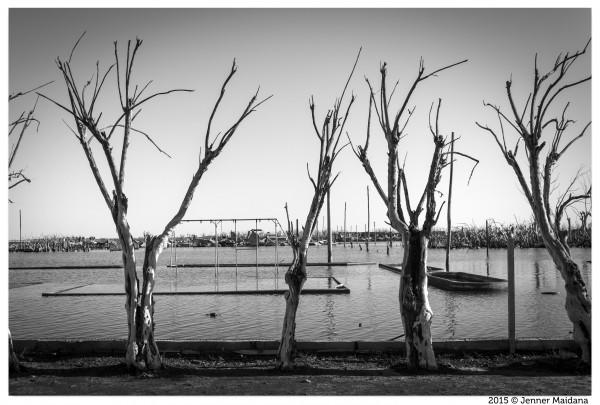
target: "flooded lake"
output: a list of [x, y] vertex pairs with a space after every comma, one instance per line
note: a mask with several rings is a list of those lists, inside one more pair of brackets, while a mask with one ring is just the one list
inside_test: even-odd
[[[121, 339], [126, 337], [125, 296], [96, 296], [42, 297], [42, 293], [92, 284], [109, 284], [123, 286], [123, 269], [78, 269], [54, 270], [9, 270], [9, 326], [14, 339]], [[403, 333], [398, 304], [399, 275], [374, 265], [308, 267], [308, 277], [333, 277], [351, 290], [349, 294], [303, 295], [300, 302], [296, 332], [297, 340], [389, 340]], [[156, 295], [156, 339], [232, 340], [279, 340], [285, 306], [283, 295]], [[515, 254], [516, 312], [516, 337], [569, 338], [572, 327], [564, 309], [565, 301], [564, 284], [546, 249], [517, 249]], [[473, 292], [449, 292], [429, 286], [429, 300], [434, 314], [432, 329], [434, 339], [447, 338], [498, 338], [507, 336], [507, 291]], [[214, 268], [167, 268], [173, 258], [169, 249], [160, 258], [156, 287], [171, 292], [191, 287], [207, 291], [258, 290], [285, 288], [284, 275], [287, 267], [220, 267], [216, 278]], [[121, 265], [121, 252], [94, 251], [59, 253], [9, 253], [9, 267]], [[507, 279], [506, 250], [490, 250], [489, 260], [483, 250], [455, 250], [451, 252], [451, 270]], [[333, 247], [333, 262], [370, 262], [391, 264], [401, 262], [402, 247], [394, 247], [388, 256], [385, 246], [383, 242], [371, 247], [371, 252], [339, 245]], [[177, 264], [215, 263], [215, 248], [178, 248]], [[591, 249], [572, 249], [572, 256], [579, 266], [591, 295]], [[275, 263], [275, 247], [261, 247], [258, 251], [258, 263]], [[444, 267], [445, 250], [433, 249], [429, 251], [429, 266]], [[327, 248], [323, 246], [309, 249], [309, 262], [326, 262]], [[219, 248], [219, 263], [236, 263], [236, 253], [234, 248]], [[257, 250], [237, 250], [238, 263], [255, 263]], [[278, 247], [278, 260], [290, 263], [292, 250], [288, 247]], [[137, 251], [138, 271], [143, 261], [143, 252]], [[542, 292], [559, 292], [554, 295]]]

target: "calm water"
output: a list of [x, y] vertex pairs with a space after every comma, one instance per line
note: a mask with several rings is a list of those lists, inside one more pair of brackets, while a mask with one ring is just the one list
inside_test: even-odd
[[[123, 271], [119, 269], [76, 269], [72, 270], [9, 270], [9, 325], [14, 339], [35, 339], [93, 338], [112, 339], [126, 337], [126, 316], [124, 308], [125, 296], [42, 297], [42, 292], [51, 292], [88, 284], [123, 284]], [[352, 290], [348, 295], [305, 295], [301, 298], [296, 331], [298, 340], [388, 340], [402, 334], [398, 300], [399, 275], [372, 265], [342, 267], [308, 267], [309, 277], [332, 276]], [[207, 295], [201, 296], [158, 296], [155, 316], [157, 339], [279, 339], [285, 303], [281, 295]], [[516, 337], [570, 337], [571, 326], [564, 309], [565, 294], [562, 279], [545, 249], [528, 249], [515, 251], [516, 305]], [[449, 292], [429, 287], [429, 299], [434, 315], [432, 327], [434, 338], [494, 338], [507, 336], [507, 291], [477, 293]], [[286, 268], [239, 268], [236, 276], [236, 268], [220, 268], [217, 279], [213, 268], [181, 268], [176, 271], [167, 267], [172, 257], [167, 249], [161, 257], [157, 278], [157, 288], [172, 290], [194, 287], [207, 290], [226, 290], [271, 289], [285, 287], [283, 279]], [[11, 253], [8, 260], [11, 267], [27, 266], [92, 265], [121, 264], [120, 252], [95, 251], [84, 253]], [[451, 270], [506, 278], [506, 250], [491, 250], [489, 261], [484, 250], [464, 251], [451, 251]], [[390, 256], [386, 255], [384, 244], [378, 244], [368, 253], [357, 248], [334, 246], [333, 261], [397, 263], [401, 260], [402, 247], [394, 247]], [[177, 249], [177, 263], [214, 263], [214, 248]], [[591, 249], [573, 249], [572, 253], [591, 292]], [[309, 262], [326, 262], [327, 247], [310, 247]], [[442, 250], [429, 250], [429, 265], [443, 267], [446, 253]], [[262, 263], [275, 261], [275, 247], [265, 247], [258, 250], [258, 260]], [[220, 263], [235, 263], [235, 249], [219, 248]], [[255, 263], [256, 250], [239, 250], [238, 263]], [[291, 250], [287, 247], [278, 247], [279, 261], [290, 262]], [[206, 315], [211, 311], [219, 314], [215, 319]], [[137, 253], [138, 264], [142, 263], [142, 252]], [[541, 294], [548, 291], [559, 291], [557, 295]]]

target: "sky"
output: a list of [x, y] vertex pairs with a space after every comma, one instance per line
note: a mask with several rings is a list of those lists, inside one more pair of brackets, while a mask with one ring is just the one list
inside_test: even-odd
[[[132, 135], [124, 190], [129, 199], [129, 222], [134, 236], [160, 232], [176, 211], [196, 169], [208, 119], [234, 58], [238, 66], [213, 125], [214, 134], [229, 127], [260, 85], [260, 97], [274, 95], [243, 123], [233, 138], [203, 177], [185, 219], [278, 217], [285, 224], [284, 204], [288, 204], [291, 219], [305, 220], [312, 197], [312, 186], [305, 171], [307, 162], [315, 174], [319, 145], [312, 126], [308, 99], [314, 95], [317, 119], [321, 121], [341, 92], [360, 48], [362, 52], [348, 89], [357, 97], [345, 127], [354, 144], [365, 144], [369, 99], [365, 76], [378, 87], [380, 64], [388, 63], [388, 89], [400, 80], [391, 105], [397, 109], [417, 74], [421, 56], [428, 72], [467, 58], [468, 62], [443, 72], [420, 84], [409, 105], [416, 108], [400, 146], [400, 156], [404, 159], [412, 201], [418, 199], [424, 187], [433, 149], [428, 123], [429, 107], [441, 97], [440, 132], [460, 136], [455, 149], [480, 160], [469, 183], [472, 161], [458, 158], [454, 170], [452, 221], [455, 226], [484, 226], [487, 218], [502, 223], [529, 221], [532, 213], [514, 175], [491, 136], [476, 126], [475, 121], [499, 129], [494, 111], [482, 105], [485, 100], [509, 112], [504, 82], [510, 78], [521, 109], [531, 88], [535, 54], [541, 71], [549, 70], [559, 53], [581, 49], [591, 37], [591, 9], [359, 9], [12, 9], [8, 12], [8, 93], [26, 90], [54, 79], [40, 92], [66, 105], [67, 91], [55, 63], [57, 56], [67, 60], [76, 40], [86, 31], [72, 58], [72, 71], [81, 86], [95, 73], [96, 60], [103, 70], [114, 62], [114, 40], [123, 56], [127, 40], [144, 39], [133, 71], [133, 81], [141, 86], [153, 79], [147, 93], [179, 88], [193, 89], [194, 93], [176, 93], [154, 99], [144, 106], [134, 127], [146, 133], [173, 158], [166, 157], [141, 135]], [[72, 119], [52, 103], [40, 99], [35, 113], [41, 125], [27, 134], [12, 168], [23, 169], [32, 182], [9, 191], [8, 218], [9, 239], [19, 239], [19, 211], [23, 238], [54, 235], [116, 237], [115, 227], [78, 142], [63, 120], [73, 127]], [[357, 158], [348, 146], [335, 162], [334, 171], [341, 173], [331, 192], [332, 230], [343, 229], [345, 203], [347, 207], [346, 229], [364, 231], [367, 220], [367, 186], [370, 190], [371, 227], [387, 230], [386, 209]], [[590, 131], [564, 155], [555, 173], [559, 190], [565, 187], [580, 168], [591, 177], [592, 143]], [[569, 118], [576, 120], [571, 133], [579, 132], [591, 119], [591, 83], [570, 90], [556, 102], [560, 110], [569, 101]], [[373, 120], [369, 158], [381, 183], [386, 183], [387, 152], [384, 136]], [[119, 105], [114, 71], [107, 79], [100, 104], [105, 125], [115, 120]], [[591, 75], [591, 50], [569, 71], [569, 81]], [[30, 94], [9, 105], [9, 120], [32, 106], [36, 97]], [[209, 224], [181, 224], [177, 234], [210, 233], [215, 229]], [[438, 208], [447, 195], [449, 174], [445, 171], [438, 189], [444, 194], [438, 201]], [[97, 143], [94, 150], [97, 162], [104, 162]], [[446, 228], [445, 207], [437, 227]], [[238, 226], [238, 230], [254, 228], [254, 223]], [[234, 229], [231, 224], [223, 224], [224, 233]], [[507, 133], [513, 145], [517, 134]], [[107, 167], [101, 165], [107, 183]], [[261, 224], [269, 232], [272, 224]], [[115, 144], [115, 157], [121, 148]]]

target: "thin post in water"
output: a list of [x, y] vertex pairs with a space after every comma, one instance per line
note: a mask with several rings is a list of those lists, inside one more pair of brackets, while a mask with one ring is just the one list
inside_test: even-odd
[[215, 278], [219, 277], [218, 276], [218, 241], [217, 226], [217, 222], [214, 222], [215, 230]]
[[[172, 269], [173, 265], [173, 238], [171, 239], [170, 260], [170, 266]], [[173, 231], [171, 236], [173, 236]]]
[[488, 225], [488, 221], [486, 218], [486, 257], [489, 258], [489, 236]]
[[327, 195], [327, 224], [328, 246], [328, 251], [327, 253], [328, 263], [332, 263], [332, 237], [331, 222], [330, 201], [330, 190], [328, 190]]
[[369, 191], [369, 187], [367, 184], [367, 232], [366, 247], [366, 251], [369, 252], [370, 229], [370, 204]]
[[277, 220], [274, 220], [275, 236], [275, 268], [276, 272], [275, 276], [276, 284], [276, 289], [277, 287], [278, 267], [278, 241]]
[[343, 239], [344, 249], [346, 246], [346, 210], [347, 206], [345, 201], [344, 208], [344, 235]]
[[450, 156], [450, 164], [449, 187], [448, 197], [447, 216], [447, 230], [446, 253], [446, 271], [449, 272], [450, 270], [450, 264], [449, 257], [451, 245], [451, 207], [452, 191], [453, 173], [453, 169], [454, 137], [454, 131], [451, 135]]
[[234, 220], [234, 229], [235, 249], [235, 254], [236, 274], [236, 279], [237, 281], [238, 273], [238, 258], [237, 254], [238, 250], [237, 229], [237, 220]]
[[516, 345], [515, 338], [515, 291], [514, 268], [514, 241], [513, 228], [511, 226], [508, 237], [508, 290], [508, 333], [510, 354], [514, 354]]
[[173, 242], [175, 245], [174, 251], [175, 257], [175, 262], [176, 272], [177, 274], [177, 252], [176, 235], [175, 230], [173, 230], [173, 237], [174, 241]]

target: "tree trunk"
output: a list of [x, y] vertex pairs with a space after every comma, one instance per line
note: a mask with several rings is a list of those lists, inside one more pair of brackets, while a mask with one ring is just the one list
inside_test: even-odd
[[407, 367], [411, 368], [431, 370], [436, 370], [437, 366], [432, 345], [431, 322], [433, 314], [428, 301], [427, 280], [427, 251], [428, 239], [421, 230], [412, 228], [405, 235], [405, 249], [400, 287], [400, 310], [405, 334]]
[[154, 306], [155, 302], [153, 295], [158, 258], [162, 252], [164, 246], [161, 240], [156, 237], [152, 237], [148, 235], [146, 239], [145, 257], [143, 267], [143, 285], [140, 293], [139, 306], [137, 317], [138, 329], [140, 332], [138, 337], [138, 343], [140, 350], [138, 357], [139, 361], [144, 361], [148, 370], [157, 370], [162, 368], [162, 360], [154, 336], [155, 323], [154, 325]]
[[14, 352], [12, 339], [11, 334], [9, 329], [8, 335], [9, 347], [9, 372], [11, 371], [13, 372], [20, 373], [20, 363], [17, 356], [15, 352]]
[[284, 295], [286, 302], [286, 309], [283, 324], [282, 335], [280, 345], [278, 351], [278, 357], [276, 367], [277, 369], [288, 370], [292, 369], [296, 351], [295, 336], [296, 318], [297, 310], [299, 305], [300, 293], [306, 280], [306, 265], [307, 249], [299, 249], [293, 245], [294, 253], [294, 259], [285, 276], [285, 281], [288, 285], [289, 289]]
[[547, 248], [565, 283], [566, 297], [565, 308], [569, 318], [573, 324], [573, 338], [579, 345], [581, 349], [581, 358], [583, 362], [591, 365], [591, 346], [592, 342], [591, 325], [591, 301], [588, 295], [586, 286], [583, 280], [579, 269], [577, 265], [571, 258], [569, 254], [556, 238], [544, 231], [542, 226], [542, 234], [546, 248]]
[[125, 209], [121, 209], [116, 215], [117, 231], [122, 249], [122, 257], [124, 268], [125, 287], [126, 299], [125, 307], [127, 315], [128, 329], [128, 333], [126, 351], [126, 363], [127, 367], [139, 370], [141, 366], [138, 360], [139, 352], [138, 340], [137, 338], [139, 334], [136, 319], [136, 314], [139, 303], [138, 299], [139, 283], [136, 271], [135, 249], [126, 218]]
[[540, 229], [544, 243], [565, 283], [566, 297], [565, 307], [569, 318], [573, 324], [573, 339], [580, 345], [582, 361], [591, 365], [591, 342], [592, 338], [591, 319], [591, 301], [588, 295], [586, 286], [577, 265], [571, 258], [567, 245], [563, 245], [558, 236], [553, 232], [544, 208], [543, 199], [541, 191], [539, 171], [539, 163], [537, 154], [532, 154], [530, 158], [530, 177], [532, 198], [530, 203]]

